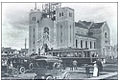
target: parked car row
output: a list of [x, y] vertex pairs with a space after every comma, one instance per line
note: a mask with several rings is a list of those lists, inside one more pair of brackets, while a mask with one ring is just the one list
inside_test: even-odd
[[[22, 74], [26, 72], [26, 70], [31, 70], [33, 66], [32, 59], [23, 57], [10, 57], [12, 58], [8, 58], [6, 59], [2, 58], [2, 68], [1, 66], [2, 72], [6, 73], [10, 73], [11, 70], [12, 74], [16, 72], [18, 72], [15, 74], [19, 73], [17, 74]], [[16, 70], [16, 71], [15, 72], [15, 70]], [[14, 72], [13, 73], [13, 71], [14, 71]]]
[[[69, 73], [67, 72], [62, 71], [62, 67], [63, 67], [61, 63], [62, 63], [62, 59], [61, 61], [58, 57], [49, 56], [45, 56], [44, 55], [40, 56], [36, 56], [28, 58], [29, 57], [13, 57], [5, 59], [2, 59], [2, 71], [3, 73], [1, 74], [9, 73], [7, 74], [15, 75], [22, 74], [26, 73], [27, 70], [32, 71], [34, 73], [36, 73], [36, 77], [35, 75], [34, 79], [67, 79], [69, 77]], [[2, 76], [4, 76], [3, 74]]]

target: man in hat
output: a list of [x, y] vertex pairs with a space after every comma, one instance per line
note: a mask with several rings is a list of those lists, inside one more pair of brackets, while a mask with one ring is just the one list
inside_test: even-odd
[[101, 72], [103, 70], [103, 66], [102, 63], [99, 58], [97, 58], [96, 63], [98, 68], [98, 72], [97, 76], [101, 75], [100, 74], [100, 70]]
[[73, 62], [73, 69], [76, 70], [77, 70], [77, 61], [75, 59]]

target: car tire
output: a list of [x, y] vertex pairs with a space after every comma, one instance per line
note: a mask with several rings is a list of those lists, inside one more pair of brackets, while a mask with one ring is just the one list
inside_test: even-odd
[[33, 63], [31, 63], [30, 62], [29, 67], [30, 70], [33, 69]]
[[19, 73], [18, 69], [14, 68], [12, 70], [12, 75], [17, 76], [19, 75]]
[[70, 79], [70, 73], [67, 73], [65, 74], [63, 79], [67, 80]]
[[19, 72], [21, 73], [19, 74], [24, 74], [25, 72], [25, 67], [20, 67]]
[[38, 80], [38, 76], [36, 76], [35, 75], [34, 80]]
[[47, 75], [46, 80], [53, 80], [53, 76], [48, 76]]

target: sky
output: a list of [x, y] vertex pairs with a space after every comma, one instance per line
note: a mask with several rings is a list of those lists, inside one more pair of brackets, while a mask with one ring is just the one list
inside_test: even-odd
[[[29, 46], [28, 47], [29, 43], [29, 14], [30, 10], [34, 8], [35, 4], [36, 3], [2, 3], [2, 47], [11, 47], [15, 49], [19, 49], [24, 48], [25, 40], [26, 37], [27, 39], [27, 49]], [[111, 45], [113, 45], [117, 44], [117, 3], [61, 3], [62, 7], [69, 7], [74, 9], [75, 13], [75, 20], [76, 22], [80, 20], [84, 21], [101, 22], [106, 21], [110, 29]], [[37, 8], [41, 10], [42, 5], [41, 4], [43, 3], [37, 3]]]

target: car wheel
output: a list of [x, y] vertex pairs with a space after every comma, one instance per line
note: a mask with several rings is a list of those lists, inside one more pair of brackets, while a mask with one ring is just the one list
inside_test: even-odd
[[29, 65], [29, 69], [33, 69], [33, 63], [30, 63]]
[[17, 76], [19, 74], [18, 69], [14, 69], [16, 68], [12, 69], [12, 75]]
[[19, 72], [21, 73], [19, 74], [24, 74], [25, 72], [25, 67], [20, 67]]
[[64, 79], [70, 79], [70, 73], [66, 73], [64, 76]]
[[48, 76], [47, 75], [46, 80], [53, 80], [53, 77], [52, 76]]
[[38, 76], [36, 76], [35, 75], [34, 80], [38, 80]]

